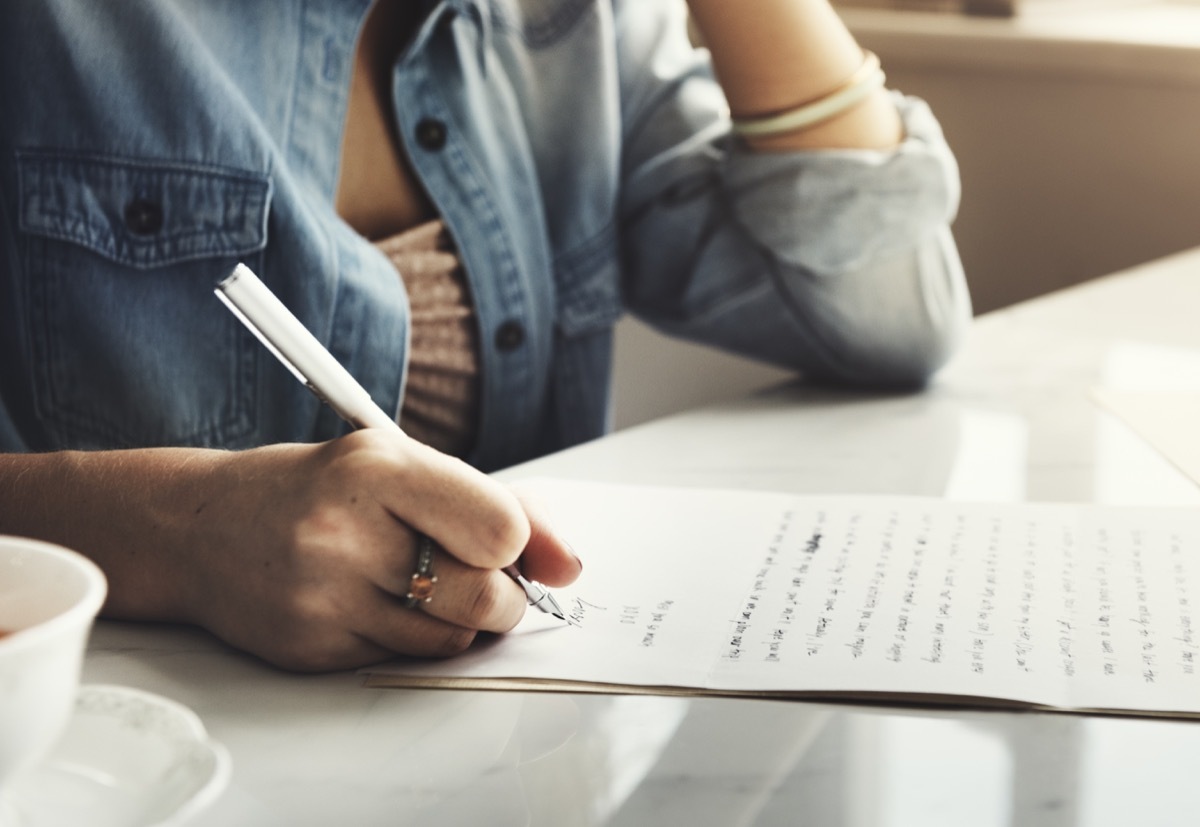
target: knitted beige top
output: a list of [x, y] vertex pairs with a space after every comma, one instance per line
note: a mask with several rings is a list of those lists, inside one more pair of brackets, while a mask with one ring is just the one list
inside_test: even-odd
[[377, 247], [393, 262], [405, 284], [410, 304], [410, 341], [408, 374], [399, 423], [410, 436], [444, 452], [463, 458], [472, 448], [477, 428], [479, 400], [478, 332], [469, 289], [453, 243], [441, 220], [433, 220], [376, 242]]

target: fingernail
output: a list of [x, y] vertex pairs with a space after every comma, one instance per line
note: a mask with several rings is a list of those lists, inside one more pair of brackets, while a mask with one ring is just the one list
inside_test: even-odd
[[564, 540], [563, 543], [567, 550], [575, 560], [577, 562], [579, 571], [582, 572], [583, 568], [583, 562], [572, 545]]

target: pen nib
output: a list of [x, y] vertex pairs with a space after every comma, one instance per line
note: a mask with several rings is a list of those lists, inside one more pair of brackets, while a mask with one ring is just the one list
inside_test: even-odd
[[544, 612], [551, 614], [557, 618], [566, 621], [567, 619], [561, 607], [550, 592], [541, 586], [542, 594], [534, 603], [535, 607]]

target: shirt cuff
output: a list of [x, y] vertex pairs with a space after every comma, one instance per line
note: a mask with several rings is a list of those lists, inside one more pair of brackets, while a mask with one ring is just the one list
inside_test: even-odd
[[927, 237], [939, 227], [949, 225], [956, 213], [961, 192], [957, 165], [934, 115], [922, 100], [891, 92], [904, 124], [905, 138], [896, 149], [829, 149], [788, 152], [756, 152], [732, 135], [726, 139], [726, 153], [721, 178], [725, 193], [739, 220], [756, 241], [786, 263], [824, 276], [861, 268], [873, 257], [901, 247], [912, 247], [914, 240]]

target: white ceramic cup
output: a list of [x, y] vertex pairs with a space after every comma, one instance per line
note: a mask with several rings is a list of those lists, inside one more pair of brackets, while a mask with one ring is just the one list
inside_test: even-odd
[[98, 567], [82, 555], [56, 545], [23, 538], [0, 536], [0, 632], [5, 633], [0, 639], [0, 792], [13, 774], [40, 761], [58, 739], [71, 716], [79, 684], [84, 649], [89, 631], [106, 595], [106, 580]]

